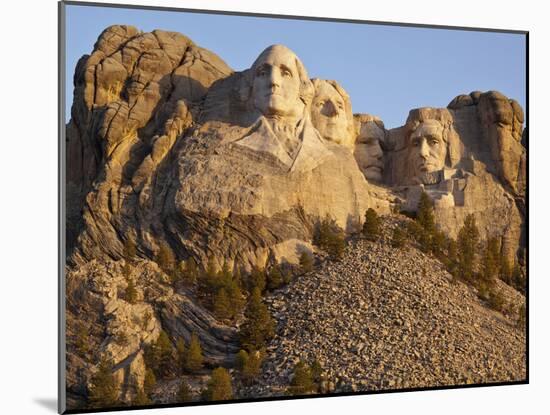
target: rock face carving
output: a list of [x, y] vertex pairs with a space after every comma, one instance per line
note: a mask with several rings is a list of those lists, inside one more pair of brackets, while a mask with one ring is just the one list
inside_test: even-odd
[[384, 165], [384, 152], [386, 133], [383, 122], [377, 117], [366, 114], [358, 114], [354, 116], [355, 124], [356, 122], [357, 136], [355, 140], [354, 153], [355, 158], [359, 167], [368, 181], [380, 183], [383, 179]]
[[405, 126], [405, 137], [407, 148], [407, 162], [409, 174], [409, 180], [413, 182], [420, 182], [431, 173], [439, 171], [446, 167], [454, 167], [458, 161], [459, 157], [456, 153], [456, 146], [458, 142], [458, 137], [452, 125], [452, 117], [446, 109], [421, 108], [410, 113]]
[[[69, 307], [69, 320], [79, 315], [79, 298], [85, 302], [92, 321], [109, 320], [109, 332], [97, 334], [97, 357], [103, 353], [115, 359], [120, 383], [141, 385], [144, 373], [142, 346], [156, 339], [161, 325], [173, 340], [181, 336], [188, 339], [193, 331], [200, 337], [208, 363], [215, 365], [231, 362], [237, 349], [237, 331], [220, 323], [189, 294], [167, 288], [168, 277], [152, 261], [163, 245], [168, 246], [177, 261], [192, 259], [203, 266], [211, 261], [219, 267], [224, 263], [246, 269], [265, 266], [270, 260], [296, 262], [302, 250], [309, 250], [314, 228], [319, 219], [330, 216], [349, 233], [359, 229], [369, 206], [384, 215], [392, 206], [414, 211], [420, 192], [425, 191], [434, 199], [436, 219], [442, 230], [455, 237], [467, 214], [474, 214], [483, 238], [499, 237], [503, 251], [511, 258], [521, 257], [525, 223], [526, 157], [522, 110], [516, 102], [495, 91], [457, 96], [446, 109], [426, 108], [412, 110], [404, 126], [387, 130], [380, 119], [360, 113], [352, 121], [351, 100], [335, 81], [310, 80], [303, 64], [290, 49], [276, 44], [263, 51], [249, 70], [234, 72], [218, 56], [200, 47], [181, 34], [156, 30], [146, 34], [130, 26], [113, 26], [102, 32], [91, 54], [80, 58], [74, 76], [74, 100], [67, 130], [67, 246], [69, 254], [69, 289], [76, 302]], [[131, 305], [117, 294], [126, 289], [127, 281], [118, 277], [125, 245], [135, 245], [141, 271], [135, 278], [142, 305]], [[94, 369], [70, 355], [69, 387], [75, 394], [82, 385], [78, 369], [92, 374]], [[142, 331], [134, 320], [146, 320], [149, 313], [154, 315]], [[117, 343], [116, 336], [131, 339], [124, 347]], [[123, 399], [131, 400], [134, 390], [129, 389]]]
[[312, 82], [315, 89], [315, 93], [311, 107], [311, 115], [314, 126], [320, 133], [324, 139], [352, 148], [355, 140], [354, 124], [350, 98], [346, 91], [335, 81], [329, 80], [313, 79]]
[[292, 171], [305, 171], [312, 170], [329, 155], [329, 151], [320, 138], [319, 134], [312, 126], [307, 113], [310, 104], [313, 87], [307, 75], [307, 71], [296, 55], [289, 49], [281, 45], [275, 45], [269, 47], [261, 53], [250, 69], [251, 86], [250, 91], [253, 108], [260, 113], [251, 133], [247, 133], [244, 137], [236, 141], [237, 145], [244, 146], [252, 150], [267, 153], [274, 156]]

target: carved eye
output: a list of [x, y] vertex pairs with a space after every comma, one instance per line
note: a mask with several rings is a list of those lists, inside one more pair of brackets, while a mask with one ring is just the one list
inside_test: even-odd
[[289, 70], [285, 69], [282, 70], [282, 75], [286, 77], [291, 77], [293, 76], [291, 72]]
[[430, 139], [429, 142], [430, 146], [435, 146], [439, 144], [439, 140], [435, 139]]

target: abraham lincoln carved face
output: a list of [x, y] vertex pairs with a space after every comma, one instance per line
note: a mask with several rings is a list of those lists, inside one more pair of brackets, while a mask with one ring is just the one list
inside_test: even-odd
[[447, 147], [443, 132], [444, 128], [442, 124], [437, 120], [429, 119], [418, 125], [416, 129], [411, 133], [409, 143], [409, 162], [412, 168], [413, 174], [416, 177], [420, 176], [425, 173], [428, 173], [444, 169], [447, 152]]

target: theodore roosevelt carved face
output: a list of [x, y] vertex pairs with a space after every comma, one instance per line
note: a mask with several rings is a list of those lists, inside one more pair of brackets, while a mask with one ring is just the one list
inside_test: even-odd
[[383, 153], [383, 146], [385, 138], [385, 132], [382, 124], [372, 120], [360, 124], [358, 135], [355, 142], [354, 155], [357, 162], [366, 179], [370, 181], [381, 182], [382, 178], [384, 166]]

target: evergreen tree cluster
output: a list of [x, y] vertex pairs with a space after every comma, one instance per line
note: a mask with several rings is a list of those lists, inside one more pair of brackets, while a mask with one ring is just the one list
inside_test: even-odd
[[199, 289], [208, 308], [213, 311], [217, 318], [223, 320], [236, 318], [241, 312], [244, 306], [245, 302], [241, 286], [241, 278], [240, 273], [232, 273], [226, 262], [220, 271], [217, 271], [212, 261], [210, 261], [205, 272], [201, 276], [199, 280]]
[[184, 374], [193, 374], [198, 372], [203, 368], [204, 359], [200, 342], [197, 335], [193, 332], [188, 347], [183, 338], [178, 338], [175, 348], [164, 330], [161, 330], [158, 339], [147, 348], [144, 355], [146, 367], [151, 370], [155, 379], [167, 379]]
[[415, 221], [409, 223], [407, 227], [409, 235], [418, 243], [422, 251], [428, 253], [432, 253], [440, 259], [444, 257], [444, 253], [448, 240], [443, 232], [437, 229], [435, 220], [433, 204], [427, 193], [423, 192], [420, 198], [417, 210]]
[[88, 392], [88, 406], [91, 408], [102, 408], [115, 406], [120, 403], [118, 398], [119, 392], [113, 372], [113, 363], [110, 361], [104, 358], [99, 363], [97, 372], [93, 375]]
[[239, 372], [240, 378], [244, 385], [250, 385], [254, 383], [258, 377], [260, 373], [262, 364], [264, 357], [264, 352], [259, 350], [251, 350], [249, 353], [245, 350], [241, 349], [238, 354], [236, 360], [236, 367]]
[[317, 246], [326, 251], [332, 260], [337, 261], [342, 258], [346, 247], [345, 236], [344, 232], [336, 223], [333, 219], [327, 217], [320, 221], [317, 226], [314, 234], [313, 243]]
[[203, 392], [203, 399], [210, 401], [225, 400], [229, 400], [233, 398], [233, 390], [231, 376], [228, 370], [222, 367], [218, 367], [212, 371], [210, 378], [208, 382], [207, 387]]
[[249, 297], [245, 313], [245, 320], [240, 329], [240, 335], [241, 345], [250, 352], [263, 349], [267, 343], [275, 334], [275, 323], [267, 307], [263, 302], [259, 288], [255, 287]]
[[[525, 293], [525, 279], [517, 262], [512, 267], [502, 249], [499, 242], [496, 238], [490, 238], [483, 246], [480, 240], [480, 233], [474, 215], [470, 214], [465, 219], [456, 240], [449, 237], [437, 229], [432, 202], [424, 191], [420, 199], [415, 220], [407, 223], [407, 234], [412, 240], [416, 241], [424, 252], [431, 253], [441, 261], [453, 277], [461, 280], [477, 288], [479, 297], [485, 301], [489, 307], [502, 312], [507, 312], [509, 307], [500, 291], [496, 289], [495, 280], [499, 278], [519, 291]], [[392, 246], [397, 247], [403, 246], [406, 240], [398, 226], [394, 231], [392, 237]]]
[[376, 241], [380, 237], [381, 231], [381, 219], [378, 215], [374, 209], [370, 208], [365, 212], [365, 221], [363, 225], [363, 229], [362, 230], [364, 235], [368, 240], [372, 241]]
[[323, 378], [322, 368], [316, 359], [311, 365], [303, 361], [299, 361], [295, 366], [290, 385], [287, 390], [288, 395], [305, 395], [319, 392], [320, 388], [320, 384]]
[[185, 261], [180, 261], [173, 274], [172, 281], [173, 279], [174, 284], [180, 281], [187, 286], [192, 286], [196, 284], [200, 275], [200, 270], [194, 258], [192, 257]]
[[170, 246], [167, 242], [163, 241], [159, 245], [159, 250], [156, 255], [155, 261], [158, 265], [165, 273], [172, 276], [176, 267], [176, 259], [175, 255]]

